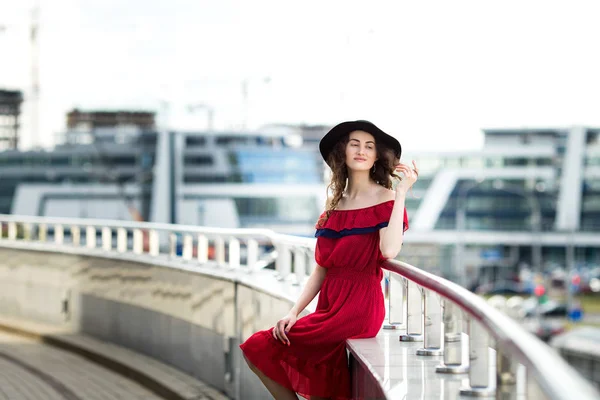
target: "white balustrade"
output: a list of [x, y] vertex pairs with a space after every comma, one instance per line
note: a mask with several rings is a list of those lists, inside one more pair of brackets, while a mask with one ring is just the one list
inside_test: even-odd
[[303, 248], [297, 247], [294, 251], [294, 270], [295, 280], [294, 285], [300, 285], [304, 284], [307, 276], [306, 271], [306, 260], [307, 256]]
[[77, 247], [80, 246], [81, 238], [81, 230], [79, 226], [72, 225], [70, 229], [71, 232], [72, 244]]
[[64, 230], [63, 225], [59, 224], [54, 225], [54, 235], [55, 243], [58, 245], [62, 245], [64, 242]]
[[112, 248], [112, 232], [111, 228], [107, 227], [103, 227], [102, 230], [102, 249], [105, 251], [110, 251]]
[[203, 234], [199, 234], [197, 240], [197, 257], [198, 261], [200, 264], [204, 264], [208, 262], [208, 258], [209, 248], [208, 238], [204, 235]]
[[141, 229], [134, 229], [133, 234], [133, 250], [134, 254], [142, 254], [143, 250], [143, 234]]
[[225, 242], [224, 238], [219, 236], [215, 239], [214, 243], [215, 249], [214, 248], [215, 254], [215, 260], [218, 265], [221, 266], [225, 264]]
[[32, 224], [30, 223], [24, 223], [23, 225], [22, 223], [23, 235], [24, 240], [28, 241], [32, 240]]
[[[172, 258], [176, 257], [177, 249], [178, 237], [175, 233], [171, 233], [168, 235], [169, 245], [169, 256]], [[154, 254], [150, 253], [153, 255], [157, 255], [159, 253]]]
[[287, 243], [281, 243], [276, 246], [277, 255], [276, 264], [276, 268], [277, 276], [279, 280], [284, 280], [288, 278], [291, 272], [291, 263], [292, 259], [291, 254], [289, 247]]
[[8, 227], [8, 236], [9, 240], [16, 240], [17, 238], [17, 226], [16, 222], [9, 222]]
[[183, 244], [182, 257], [185, 261], [189, 261], [192, 259], [193, 251], [193, 236], [189, 234], [185, 234], [187, 235], [184, 235]]
[[230, 268], [240, 268], [240, 241], [235, 238], [230, 238], [228, 245], [228, 264]]
[[117, 231], [117, 251], [120, 253], [125, 253], [127, 250], [127, 230], [124, 228], [118, 228]]
[[93, 226], [88, 226], [86, 229], [86, 247], [92, 249], [96, 247], [96, 228]]
[[47, 238], [47, 225], [46, 223], [42, 223], [38, 225], [38, 240], [41, 242], [46, 242]]
[[148, 241], [149, 251], [150, 255], [154, 257], [158, 256], [160, 251], [159, 248], [159, 235], [157, 231], [155, 230], [150, 230], [145, 232], [148, 236]]
[[255, 267], [258, 261], [259, 255], [259, 248], [258, 241], [254, 239], [247, 239], [247, 254], [246, 259], [247, 259], [246, 263], [249, 271], [252, 271]]

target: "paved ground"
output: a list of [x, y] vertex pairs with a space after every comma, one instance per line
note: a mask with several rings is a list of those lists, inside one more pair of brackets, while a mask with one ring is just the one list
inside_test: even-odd
[[133, 400], [142, 399], [149, 400], [160, 399], [156, 395], [134, 382], [122, 376], [112, 372], [71, 353], [32, 341], [19, 336], [11, 335], [0, 331], [0, 400], [114, 400], [121, 399]]

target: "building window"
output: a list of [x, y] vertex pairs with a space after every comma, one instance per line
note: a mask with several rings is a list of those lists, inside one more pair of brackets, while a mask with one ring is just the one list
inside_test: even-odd
[[206, 139], [205, 137], [193, 136], [187, 136], [185, 140], [186, 146], [186, 147], [197, 146], [205, 146], [206, 144]]
[[308, 197], [266, 198], [243, 197], [235, 199], [236, 206], [241, 220], [246, 223], [267, 222], [271, 221], [282, 222], [300, 222], [313, 221], [318, 215], [317, 207], [314, 198]]
[[184, 163], [187, 166], [212, 165], [214, 164], [213, 158], [211, 156], [207, 155], [187, 155], [186, 154]]
[[112, 156], [108, 157], [108, 163], [112, 165], [125, 166], [135, 166], [137, 161], [137, 160], [135, 156], [121, 155], [118, 156]]
[[50, 165], [55, 166], [69, 166], [70, 162], [68, 157], [54, 157], [50, 159]]
[[196, 183], [198, 184], [213, 183], [223, 183], [227, 182], [227, 177], [220, 175], [200, 175], [184, 174], [184, 183], [188, 183], [192, 184]]

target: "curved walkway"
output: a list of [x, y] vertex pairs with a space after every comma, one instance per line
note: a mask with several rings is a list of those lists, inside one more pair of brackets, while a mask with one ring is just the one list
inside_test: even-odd
[[155, 400], [160, 398], [137, 383], [74, 354], [22, 337], [0, 331], [0, 399], [13, 400], [81, 400], [88, 399], [92, 400], [139, 399]]
[[227, 400], [226, 396], [200, 381], [180, 371], [151, 358], [122, 347], [83, 335], [59, 330], [51, 326], [0, 316], [0, 400], [157, 400], [161, 399], [178, 400]]

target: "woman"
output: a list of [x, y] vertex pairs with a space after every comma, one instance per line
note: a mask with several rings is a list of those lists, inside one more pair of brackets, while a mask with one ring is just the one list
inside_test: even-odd
[[[382, 272], [380, 265], [385, 259], [397, 257], [402, 245], [404, 232], [408, 227], [405, 205], [405, 195], [417, 179], [418, 171], [414, 160], [412, 168], [400, 163], [401, 149], [400, 143], [368, 121], [348, 121], [335, 126], [322, 139], [319, 146], [322, 156], [333, 171], [329, 188], [332, 193], [325, 210], [317, 223], [315, 256], [317, 264], [297, 302], [287, 315], [278, 321], [274, 328], [256, 333], [240, 346], [249, 365], [276, 400], [297, 399], [296, 393], [311, 399], [351, 399], [350, 377], [345, 346], [346, 339], [375, 337], [381, 327], [385, 313], [384, 302], [381, 286]], [[320, 291], [316, 312], [297, 320], [297, 317]], [[400, 179], [395, 192], [392, 188], [392, 177]], [[405, 178], [400, 178], [395, 172], [401, 172]]]

